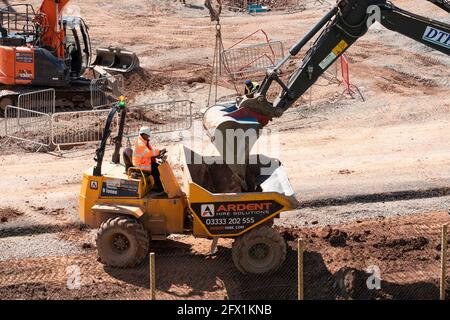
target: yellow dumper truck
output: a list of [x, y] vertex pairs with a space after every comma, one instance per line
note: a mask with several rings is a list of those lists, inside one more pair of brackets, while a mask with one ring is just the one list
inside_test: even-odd
[[[96, 157], [97, 164], [84, 172], [80, 196], [80, 217], [83, 223], [98, 229], [96, 241], [100, 262], [113, 267], [131, 267], [140, 263], [147, 255], [151, 245], [149, 241], [164, 240], [169, 234], [191, 234], [196, 237], [212, 239], [215, 245], [218, 238], [234, 238], [232, 253], [234, 263], [241, 272], [261, 274], [275, 271], [284, 261], [286, 254], [286, 244], [281, 235], [272, 228], [273, 220], [283, 211], [291, 210], [297, 207], [297, 201], [282, 166], [277, 160], [260, 155], [252, 156], [251, 164], [245, 164], [255, 187], [253, 192], [241, 192], [233, 186], [232, 173], [229, 167], [210, 157], [204, 157], [185, 147], [180, 150], [182, 154], [183, 188], [177, 180], [166, 155], [160, 156], [158, 169], [164, 192], [155, 191], [153, 177], [136, 168], [125, 169], [124, 165], [119, 162], [119, 153], [122, 133], [126, 115], [126, 106], [120, 103], [111, 110]], [[106, 142], [110, 134], [110, 124], [116, 112], [120, 112], [120, 124], [117, 135], [114, 139], [116, 146], [112, 162], [102, 163]]]

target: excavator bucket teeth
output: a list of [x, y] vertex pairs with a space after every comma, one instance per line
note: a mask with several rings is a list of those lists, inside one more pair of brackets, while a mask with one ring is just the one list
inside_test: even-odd
[[98, 48], [96, 51], [96, 58], [92, 66], [99, 66], [108, 71], [113, 71], [122, 73], [126, 73], [130, 72], [139, 67], [139, 60], [136, 54], [133, 52], [119, 48], [113, 47], [106, 48]]

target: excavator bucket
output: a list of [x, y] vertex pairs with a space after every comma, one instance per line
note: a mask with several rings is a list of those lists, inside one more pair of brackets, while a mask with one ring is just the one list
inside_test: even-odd
[[95, 66], [99, 66], [108, 71], [120, 72], [121, 73], [126, 73], [130, 72], [139, 67], [139, 59], [135, 53], [121, 48], [113, 47], [109, 47], [107, 48], [98, 48], [96, 51], [96, 58], [92, 65]]
[[205, 111], [203, 117], [203, 125], [211, 141], [219, 152], [225, 162], [231, 169], [235, 177], [240, 182], [243, 189], [246, 189], [246, 177], [245, 166], [241, 165], [248, 162], [249, 154], [253, 146], [256, 142], [260, 134], [260, 130], [263, 126], [264, 121], [247, 109], [239, 109], [235, 103], [212, 106]]

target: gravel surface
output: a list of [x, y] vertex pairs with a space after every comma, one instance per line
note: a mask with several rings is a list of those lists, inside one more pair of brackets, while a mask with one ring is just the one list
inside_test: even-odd
[[0, 239], [0, 261], [5, 261], [10, 260], [32, 258], [55, 256], [64, 256], [84, 253], [82, 249], [79, 245], [63, 240], [54, 234], [36, 234], [38, 235], [9, 237]]
[[283, 213], [280, 218], [276, 220], [276, 224], [285, 227], [299, 228], [342, 224], [347, 223], [372, 219], [409, 215], [417, 214], [425, 212], [442, 211], [446, 211], [450, 209], [450, 196], [444, 196], [442, 197], [387, 202], [365, 203], [356, 203], [340, 206], [332, 206], [309, 208]]

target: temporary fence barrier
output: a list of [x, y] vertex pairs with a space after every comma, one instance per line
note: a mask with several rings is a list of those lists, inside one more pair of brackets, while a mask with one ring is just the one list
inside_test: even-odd
[[0, 138], [6, 136], [5, 125], [6, 127], [6, 122], [5, 118], [0, 118]]
[[152, 133], [157, 134], [182, 131], [190, 129], [192, 125], [192, 106], [193, 102], [189, 100], [175, 100], [128, 107], [129, 109], [127, 115], [127, 123], [125, 131], [126, 132], [125, 137], [128, 138], [137, 137], [140, 126], [147, 126], [152, 129]]
[[357, 86], [351, 84], [350, 80], [349, 67], [349, 63], [345, 55], [341, 55], [339, 59], [341, 67], [341, 77], [342, 77], [341, 81], [338, 85], [344, 84], [345, 88], [342, 94], [347, 94], [351, 96], [352, 98], [355, 93], [354, 88], [358, 93], [362, 100], [363, 101], [365, 101], [364, 97]]
[[[91, 111], [68, 112], [52, 114], [51, 121], [52, 143], [59, 149], [63, 146], [77, 145], [86, 143], [97, 142], [102, 139], [105, 124], [110, 111], [111, 110], [89, 110]], [[111, 128], [112, 131], [116, 130], [118, 123], [118, 116], [113, 122]]]
[[445, 300], [446, 298], [447, 284], [447, 271], [448, 258], [447, 260], [448, 252], [448, 224], [444, 224], [442, 227], [441, 238], [441, 266], [440, 287], [440, 300]]
[[[110, 109], [55, 113], [50, 114], [12, 106], [8, 106], [5, 111], [4, 128], [6, 137], [39, 145], [41, 147], [55, 147], [59, 151], [64, 146], [70, 146], [96, 142], [102, 140], [104, 128]], [[129, 139], [138, 135], [138, 131], [141, 126], [149, 126], [154, 134], [158, 134], [181, 131], [190, 129], [192, 125], [192, 101], [186, 100], [176, 100], [149, 104], [138, 106], [130, 106], [128, 112], [124, 138]], [[111, 131], [116, 131], [118, 127], [118, 115], [111, 125]]]
[[[18, 97], [18, 102], [17, 106], [11, 106], [7, 113], [5, 109], [5, 118], [0, 120], [0, 135], [16, 139], [21, 138], [17, 136], [11, 136], [17, 131], [16, 128], [21, 128], [22, 132], [27, 132], [25, 135], [29, 137], [34, 128], [38, 130], [37, 134], [41, 133], [44, 128], [40, 128], [43, 120], [41, 114], [52, 115], [55, 111], [55, 89], [47, 89], [20, 94]], [[30, 140], [32, 140], [41, 145], [41, 138], [37, 140], [37, 135]], [[45, 146], [48, 143], [44, 133], [42, 140]], [[9, 132], [9, 136], [6, 130], [8, 126]], [[11, 120], [12, 117], [16, 120]], [[33, 111], [31, 112], [25, 112], [27, 111]]]
[[112, 75], [93, 79], [91, 82], [90, 91], [91, 89], [91, 104], [94, 109], [98, 109], [103, 107], [110, 106], [115, 102], [116, 102], [118, 97], [123, 94], [124, 82], [123, 75]]
[[345, 88], [343, 93], [346, 93], [351, 94], [355, 92], [351, 89], [351, 88], [349, 76], [349, 66], [347, 58], [346, 59], [345, 55], [341, 55], [340, 57], [341, 71], [341, 75], [342, 79], [340, 84], [338, 85], [344, 84]]
[[56, 102], [55, 89], [47, 89], [26, 93], [20, 94], [18, 98], [18, 107], [24, 109], [38, 112], [47, 114], [51, 114], [55, 113], [55, 106]]
[[[270, 40], [266, 33], [261, 29], [256, 31], [240, 40], [227, 49], [222, 52], [222, 58], [226, 72], [234, 79], [240, 79], [250, 74], [254, 74], [260, 72], [264, 72], [269, 68], [274, 67], [279, 60], [284, 56], [284, 50], [282, 42]], [[249, 39], [260, 31], [264, 36], [266, 41], [261, 43], [237, 46]]]
[[22, 141], [34, 144], [39, 145], [38, 151], [43, 147], [47, 147], [50, 146], [52, 138], [51, 123], [51, 115], [44, 113], [13, 106], [7, 106], [5, 110], [5, 133], [8, 138]]
[[263, 7], [262, 10], [256, 12], [277, 11], [289, 11], [287, 12], [302, 11], [306, 9], [307, 1], [301, 0], [294, 1], [278, 0], [265, 0], [261, 1], [251, 0], [227, 0], [226, 7], [231, 11], [252, 13], [252, 6], [259, 5], [267, 7], [265, 11]]
[[[448, 263], [448, 228], [437, 223], [430, 226], [425, 222], [422, 224], [407, 225], [408, 237], [402, 237], [397, 233], [387, 233], [379, 238], [363, 228], [348, 234], [342, 226], [324, 227], [310, 230], [284, 229], [283, 234], [288, 246], [285, 260], [278, 270], [269, 274], [241, 274], [233, 264], [233, 249], [225, 246], [214, 253], [193, 253], [188, 250], [165, 251], [157, 250], [151, 253], [149, 261], [134, 271], [140, 275], [140, 286], [147, 292], [150, 284], [149, 297], [153, 300], [185, 299], [274, 300], [335, 300], [350, 299], [355, 300], [448, 299], [446, 286], [449, 281], [449, 276], [445, 268]], [[193, 277], [192, 270], [201, 270], [201, 276]], [[337, 250], [342, 253], [338, 257], [334, 254]], [[441, 250], [441, 260], [436, 255]], [[418, 264], [411, 263], [411, 259]], [[326, 250], [320, 247], [331, 248]]]

